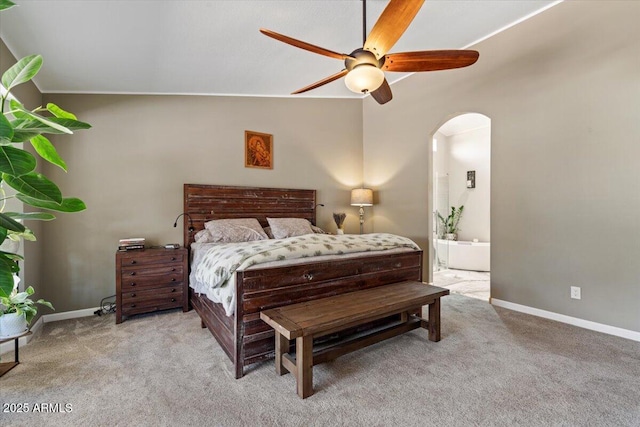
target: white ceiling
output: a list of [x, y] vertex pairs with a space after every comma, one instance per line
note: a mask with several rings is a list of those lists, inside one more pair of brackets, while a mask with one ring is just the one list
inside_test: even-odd
[[[258, 30], [262, 27], [332, 50], [347, 53], [362, 46], [362, 0], [255, 1], [162, 0], [13, 0], [19, 6], [0, 12], [0, 35], [14, 55], [19, 58], [36, 52], [44, 55], [44, 66], [34, 81], [43, 93], [93, 93], [196, 94], [283, 96], [343, 69], [344, 65], [341, 61], [307, 52], [264, 36]], [[463, 48], [557, 1], [549, 0], [427, 0], [409, 28], [390, 52], [436, 49], [454, 49]], [[347, 90], [341, 79], [296, 97], [360, 97]], [[388, 2], [384, 0], [368, 0], [367, 5], [367, 28], [371, 28]], [[404, 75], [400, 73], [386, 73], [391, 84]]]

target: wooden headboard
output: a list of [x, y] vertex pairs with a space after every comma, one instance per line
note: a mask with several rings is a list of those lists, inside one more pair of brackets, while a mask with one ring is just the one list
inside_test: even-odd
[[189, 248], [196, 232], [203, 229], [206, 221], [216, 219], [239, 218], [257, 218], [263, 227], [269, 226], [266, 217], [288, 217], [305, 218], [315, 225], [316, 211], [316, 190], [269, 188], [210, 185], [191, 184], [184, 184], [184, 213], [189, 214], [195, 229], [191, 234], [189, 230], [189, 219], [188, 215], [183, 215], [183, 242], [185, 247]]

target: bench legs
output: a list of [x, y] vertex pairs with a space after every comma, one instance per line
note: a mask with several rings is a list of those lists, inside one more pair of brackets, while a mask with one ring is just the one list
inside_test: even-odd
[[[428, 339], [431, 341], [437, 342], [441, 340], [440, 325], [440, 298], [436, 298], [433, 302], [428, 304], [428, 321], [425, 326], [425, 322], [423, 320], [422, 326], [428, 328]], [[421, 316], [423, 319], [427, 319], [424, 312], [425, 310], [423, 306], [422, 309]]]
[[288, 339], [281, 334], [276, 331], [275, 334], [275, 345], [276, 373], [279, 375], [284, 375], [289, 372], [283, 365], [283, 356], [289, 352], [290, 343]]
[[303, 399], [313, 395], [313, 336], [304, 336], [296, 338], [296, 371], [297, 393]]
[[296, 338], [296, 350], [295, 363], [288, 354], [290, 346], [290, 341], [284, 336], [276, 331], [275, 334], [275, 342], [276, 374], [283, 375], [290, 372], [296, 377], [296, 386], [298, 395], [303, 399], [313, 395], [313, 336], [305, 336]]
[[[297, 394], [303, 399], [313, 395], [313, 366], [314, 362], [313, 351], [313, 336], [304, 336], [296, 338], [296, 349], [295, 364], [289, 355], [290, 341], [276, 330], [275, 333], [275, 359], [276, 371], [278, 375], [283, 375], [290, 372], [296, 377], [296, 382]], [[422, 326], [428, 330], [428, 340], [436, 342], [441, 341], [440, 326], [440, 298], [436, 298], [434, 301], [421, 308]], [[400, 313], [401, 320], [404, 324], [409, 321], [411, 317], [409, 312]], [[424, 313], [426, 308], [429, 313]]]

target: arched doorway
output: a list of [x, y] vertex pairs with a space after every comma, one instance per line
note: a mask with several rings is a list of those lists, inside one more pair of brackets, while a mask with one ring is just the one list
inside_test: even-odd
[[429, 193], [430, 210], [431, 214], [430, 237], [429, 282], [437, 286], [447, 287], [453, 292], [489, 301], [490, 295], [490, 174], [491, 119], [480, 113], [462, 113], [448, 119], [431, 135], [431, 175]]

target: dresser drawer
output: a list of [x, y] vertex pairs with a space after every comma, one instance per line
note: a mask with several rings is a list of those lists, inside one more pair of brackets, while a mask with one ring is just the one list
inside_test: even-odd
[[156, 299], [138, 302], [123, 303], [122, 310], [122, 315], [129, 315], [162, 310], [180, 307], [182, 306], [182, 299], [170, 298], [165, 297]]
[[123, 269], [144, 265], [146, 267], [150, 267], [154, 265], [167, 265], [171, 264], [176, 265], [183, 265], [185, 255], [180, 251], [166, 251], [156, 254], [151, 253], [150, 250], [144, 250], [139, 252], [134, 252], [122, 254], [120, 258], [120, 264]]
[[122, 295], [122, 299], [123, 303], [138, 303], [150, 300], [170, 298], [168, 300], [175, 299], [182, 301], [182, 284], [177, 284], [179, 285], [142, 290], [135, 289], [128, 291], [123, 290]]
[[121, 282], [122, 282], [121, 289], [123, 293], [134, 289], [160, 288], [176, 286], [180, 286], [184, 283], [182, 273], [171, 273], [173, 274], [155, 275], [144, 275], [144, 274], [132, 276], [123, 276]]
[[122, 268], [121, 273], [123, 277], [161, 276], [173, 274], [181, 275], [183, 272], [183, 268], [182, 264], [159, 265], [153, 264], [151, 265], [143, 265], [127, 266]]

